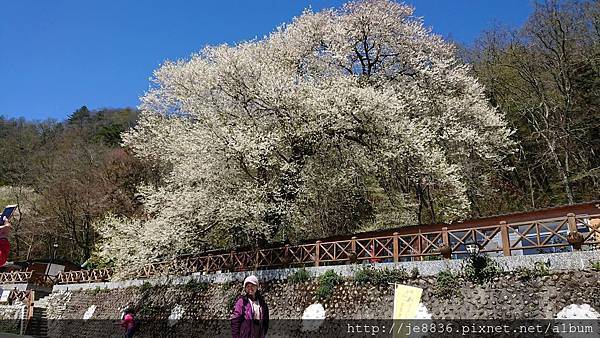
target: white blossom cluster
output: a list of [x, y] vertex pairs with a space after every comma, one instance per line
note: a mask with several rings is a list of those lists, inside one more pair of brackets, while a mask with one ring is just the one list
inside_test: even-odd
[[264, 239], [281, 238], [282, 234], [325, 233], [313, 228], [316, 219], [326, 217], [335, 207], [345, 212], [344, 205], [374, 204], [373, 190], [379, 192], [393, 207], [384, 212], [376, 206], [369, 212], [379, 218], [391, 210], [412, 211], [418, 203], [416, 191], [425, 192], [440, 221], [461, 218], [469, 209], [467, 192], [471, 185], [484, 184], [489, 171], [502, 166], [501, 161], [511, 149], [510, 132], [502, 116], [486, 102], [483, 88], [456, 57], [454, 46], [425, 28], [421, 20], [414, 17], [412, 7], [387, 0], [367, 0], [348, 3], [341, 8], [314, 13], [309, 10], [264, 38], [231, 46], [209, 46], [188, 60], [164, 63], [154, 74], [154, 84], [142, 99], [140, 120], [136, 128], [124, 136], [124, 145], [130, 147], [138, 157], [168, 162], [172, 168], [165, 185], [157, 189], [141, 187], [149, 220], [125, 220], [109, 217], [99, 228], [105, 239], [100, 254], [114, 259], [122, 265], [202, 250], [208, 242], [214, 246]]

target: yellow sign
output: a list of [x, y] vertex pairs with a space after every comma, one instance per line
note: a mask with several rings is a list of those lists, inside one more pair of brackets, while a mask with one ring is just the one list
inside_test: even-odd
[[[415, 287], [397, 284], [395, 284], [394, 304], [393, 311], [393, 320], [411, 320], [416, 318], [423, 289]], [[393, 333], [393, 337], [405, 337], [409, 336], [410, 332], [406, 326], [398, 326]]]
[[394, 301], [393, 318], [394, 320], [405, 319], [415, 319], [418, 309], [423, 289], [404, 285], [396, 284], [395, 289]]

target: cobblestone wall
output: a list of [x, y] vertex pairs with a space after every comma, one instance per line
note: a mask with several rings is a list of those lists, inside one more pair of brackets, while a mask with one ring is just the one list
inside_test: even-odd
[[[184, 331], [185, 325], [203, 326], [212, 336], [229, 335], [228, 320], [234, 298], [241, 293], [241, 282], [213, 284], [191, 282], [179, 286], [165, 285], [153, 286], [149, 284], [121, 289], [67, 291], [53, 294], [49, 302], [48, 318], [52, 320], [49, 329], [50, 336], [115, 336], [120, 330], [118, 324], [122, 309], [129, 304], [135, 304], [142, 323], [137, 336], [151, 337], [167, 333], [177, 335]], [[424, 288], [422, 303], [434, 319], [468, 319], [555, 318], [562, 309], [571, 304], [587, 304], [600, 313], [600, 272], [588, 270], [553, 272], [543, 277], [527, 276], [517, 272], [506, 273], [482, 284], [475, 284], [462, 277], [454, 277], [455, 288], [440, 294], [440, 283], [435, 276], [405, 279], [401, 283]], [[393, 299], [393, 285], [359, 284], [350, 278], [346, 278], [334, 288], [330, 297], [320, 301], [317, 296], [318, 283], [316, 279], [296, 284], [279, 280], [264, 283], [262, 290], [270, 309], [272, 320], [299, 319], [310, 304], [319, 303], [324, 306], [327, 319], [388, 319], [392, 317]], [[89, 313], [91, 305], [96, 306], [91, 317]], [[82, 320], [87, 310], [90, 320]], [[211, 325], [207, 319], [215, 320]]]
[[22, 318], [23, 313], [24, 309], [24, 305], [20, 304], [16, 305], [0, 305], [0, 332], [13, 333], [19, 334], [21, 330]]

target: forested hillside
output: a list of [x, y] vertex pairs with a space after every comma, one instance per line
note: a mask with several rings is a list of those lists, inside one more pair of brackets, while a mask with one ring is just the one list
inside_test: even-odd
[[156, 71], [152, 89], [142, 98], [141, 110], [113, 109], [90, 111], [83, 106], [64, 121], [34, 121], [0, 118], [0, 137], [4, 153], [0, 165], [0, 203], [19, 203], [21, 209], [11, 241], [13, 259], [49, 258], [53, 253], [53, 243], [58, 243], [57, 257], [82, 262], [93, 256], [98, 264], [125, 264], [216, 247], [284, 240], [297, 241], [307, 238], [411, 224], [458, 220], [471, 217], [600, 199], [600, 1], [549, 1], [538, 5], [523, 27], [491, 27], [474, 45], [457, 47], [428, 31], [408, 6], [382, 0], [354, 1], [337, 11], [308, 12], [264, 39], [231, 46], [208, 47], [187, 61], [168, 62]]
[[0, 137], [4, 151], [0, 165], [0, 200], [2, 204], [19, 203], [20, 213], [14, 221], [14, 228], [11, 243], [11, 258], [18, 260], [50, 257], [53, 253], [53, 244], [58, 243], [57, 257], [81, 262], [90, 257], [97, 238], [93, 223], [109, 212], [132, 217], [140, 215], [140, 204], [135, 195], [136, 186], [142, 182], [157, 182], [159, 175], [153, 171], [154, 166], [145, 164], [131, 156], [129, 152], [119, 146], [121, 133], [134, 125], [138, 115], [137, 111], [130, 109], [103, 110], [91, 112], [85, 106], [76, 111], [65, 121], [27, 121], [23, 119], [9, 119], [0, 117]]
[[481, 202], [474, 199], [474, 208], [484, 214], [494, 211], [528, 209], [599, 198], [600, 173], [600, 1], [548, 1], [535, 5], [535, 10], [523, 27], [513, 28], [497, 26], [484, 33], [475, 45], [468, 50], [466, 60], [473, 64], [475, 74], [486, 87], [486, 95], [491, 103], [504, 113], [518, 143], [517, 152], [508, 158], [507, 165], [515, 168], [497, 178], [498, 193], [481, 191], [480, 195], [489, 195]]

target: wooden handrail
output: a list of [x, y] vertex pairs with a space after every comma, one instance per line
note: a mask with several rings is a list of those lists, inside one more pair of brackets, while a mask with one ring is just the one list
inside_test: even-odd
[[34, 304], [35, 298], [35, 290], [19, 290], [15, 288], [14, 290], [11, 290], [11, 294], [9, 295], [9, 299], [11, 299], [13, 303], [16, 301], [23, 303], [26, 308], [26, 312], [24, 318], [28, 323], [33, 315]]
[[[217, 254], [189, 255], [171, 260], [149, 264], [127, 277], [134, 278], [147, 278], [164, 274], [184, 275], [196, 272], [238, 271], [289, 266], [317, 266], [325, 264], [348, 264], [350, 254], [356, 255], [358, 260], [393, 261], [412, 260], [422, 260], [428, 257], [440, 256], [438, 249], [445, 244], [451, 246], [454, 256], [467, 255], [464, 245], [467, 240], [475, 240], [484, 246], [481, 252], [498, 252], [508, 256], [518, 250], [544, 250], [549, 248], [570, 246], [566, 239], [566, 232], [570, 229], [577, 228], [577, 223], [588, 228], [588, 234], [585, 238], [585, 245], [600, 247], [600, 229], [582, 223], [583, 219], [600, 218], [600, 214], [588, 215], [569, 215], [563, 217], [534, 220], [525, 222], [506, 223], [502, 221], [495, 225], [476, 226], [469, 228], [460, 228], [442, 227], [437, 231], [402, 233], [396, 232], [390, 235], [359, 238], [353, 237], [339, 240], [296, 245], [283, 245], [279, 247], [238, 252], [232, 251]], [[58, 284], [105, 281], [109, 279], [113, 272], [109, 269], [61, 272], [58, 277]]]
[[15, 271], [11, 272], [8, 272], [0, 273], [0, 284], [12, 284], [25, 283], [29, 283], [32, 277], [33, 272], [31, 271]]

